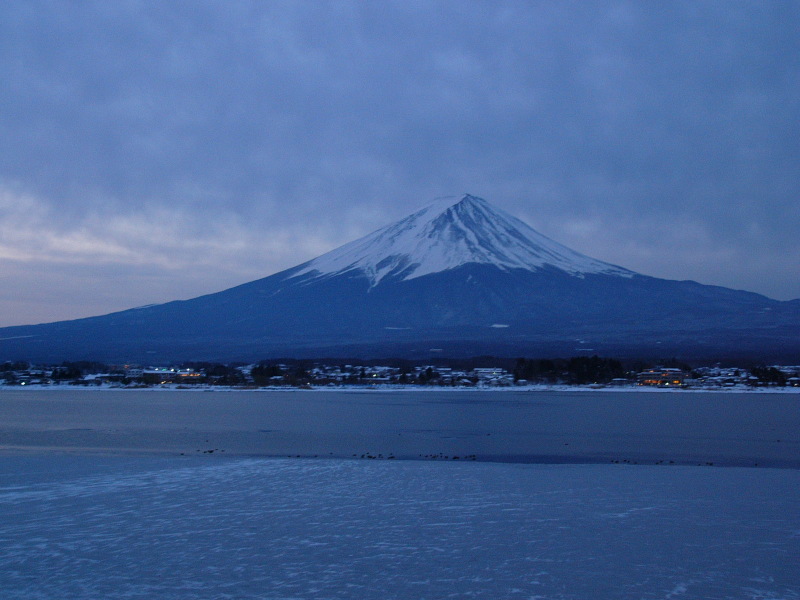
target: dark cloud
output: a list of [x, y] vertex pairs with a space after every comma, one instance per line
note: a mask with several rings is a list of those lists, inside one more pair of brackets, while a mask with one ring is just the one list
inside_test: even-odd
[[[33, 290], [38, 271], [44, 296], [53, 257], [62, 251], [61, 270], [96, 259], [105, 271], [125, 273], [139, 244], [148, 260], [163, 251], [185, 266], [197, 255], [207, 270], [207, 291], [287, 267], [401, 216], [437, 196], [468, 191], [485, 197], [554, 238], [587, 253], [648, 274], [730, 285], [781, 298], [800, 297], [797, 193], [800, 158], [800, 7], [788, 2], [424, 2], [176, 2], [7, 2], [0, 7], [0, 59], [6, 92], [0, 98], [0, 187], [4, 199], [0, 228], [16, 231], [16, 241], [0, 243], [8, 281]], [[169, 248], [148, 237], [146, 222], [174, 220]], [[174, 274], [175, 288], [160, 285], [154, 302], [182, 296], [180, 274]], [[49, 253], [34, 252], [36, 231], [53, 243]], [[16, 307], [1, 319], [5, 323], [25, 321]], [[19, 201], [34, 207], [24, 214], [11, 208]], [[161, 279], [163, 266], [153, 266], [152, 278]], [[127, 306], [110, 302], [107, 311]]]

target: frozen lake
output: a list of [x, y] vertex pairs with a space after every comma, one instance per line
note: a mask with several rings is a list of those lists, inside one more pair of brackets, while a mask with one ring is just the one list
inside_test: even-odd
[[[347, 599], [533, 598], [544, 599], [800, 599], [800, 394], [377, 392], [217, 392], [1, 390], [0, 399], [0, 583], [2, 599], [124, 598]], [[421, 460], [367, 460], [367, 456], [425, 459]]]
[[0, 588], [4, 599], [70, 598], [403, 599], [479, 598], [494, 599], [792, 599], [800, 597], [800, 470], [778, 469], [455, 462], [266, 459], [262, 458], [88, 456], [56, 454], [7, 456], [0, 460]]
[[83, 451], [194, 454], [210, 451], [241, 456], [394, 456], [398, 458], [469, 457], [490, 461], [603, 463], [624, 462], [704, 465], [800, 467], [800, 394], [645, 392], [521, 392], [435, 391], [359, 392], [337, 391], [291, 392], [258, 391], [250, 392], [31, 390], [0, 389], [0, 448], [41, 449], [77, 449]]

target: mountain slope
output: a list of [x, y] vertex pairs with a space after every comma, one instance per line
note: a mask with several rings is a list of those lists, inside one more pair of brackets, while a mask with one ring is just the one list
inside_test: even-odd
[[430, 356], [433, 347], [443, 355], [496, 354], [539, 356], [593, 352], [619, 356], [750, 357], [765, 360], [800, 360], [800, 301], [780, 302], [755, 294], [685, 281], [670, 281], [645, 276], [577, 253], [551, 240], [479, 198], [465, 196], [459, 200], [440, 201], [404, 219], [292, 269], [215, 294], [86, 319], [31, 326], [0, 329], [0, 360], [41, 360], [89, 359], [154, 363], [183, 360], [250, 360], [281, 356]]

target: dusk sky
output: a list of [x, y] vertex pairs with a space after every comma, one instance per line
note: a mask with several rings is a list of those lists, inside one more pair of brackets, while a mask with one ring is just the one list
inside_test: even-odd
[[441, 196], [477, 194], [543, 233], [580, 252], [648, 275], [745, 289], [783, 300], [800, 297], [800, 2], [753, 1], [629, 2], [352, 2], [120, 1], [108, 2], [3, 2], [0, 13], [0, 326], [77, 318], [214, 292], [292, 267], [402, 217]]

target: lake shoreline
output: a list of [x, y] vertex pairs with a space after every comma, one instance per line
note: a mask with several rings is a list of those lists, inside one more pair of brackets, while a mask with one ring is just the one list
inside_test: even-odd
[[800, 387], [789, 386], [781, 387], [774, 386], [756, 387], [743, 386], [723, 387], [678, 387], [590, 385], [585, 386], [548, 384], [517, 386], [428, 386], [393, 384], [385, 385], [355, 385], [295, 387], [291, 386], [193, 386], [174, 384], [151, 386], [74, 385], [46, 385], [30, 384], [24, 386], [0, 385], [0, 392], [57, 391], [65, 390], [87, 392], [129, 391], [180, 392], [227, 392], [250, 393], [288, 392], [307, 393], [330, 392], [363, 393], [393, 392], [448, 393], [541, 393], [566, 392], [617, 393], [663, 393], [667, 394], [688, 393], [735, 393], [800, 394]]

